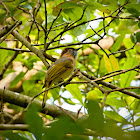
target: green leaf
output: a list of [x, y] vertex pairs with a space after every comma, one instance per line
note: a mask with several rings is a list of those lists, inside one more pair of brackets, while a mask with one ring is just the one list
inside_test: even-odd
[[138, 23], [138, 27], [140, 28], [140, 20]]
[[60, 88], [53, 88], [55, 89], [51, 89], [50, 91], [52, 95], [54, 100], [58, 99], [59, 97]]
[[[126, 49], [129, 49], [133, 47], [134, 46], [134, 42], [133, 44], [132, 42], [129, 38], [125, 38], [123, 42]], [[130, 50], [125, 52], [126, 56], [129, 57], [133, 57], [136, 53], [137, 49], [136, 51], [137, 47], [136, 45], [134, 48]]]
[[134, 13], [138, 15], [140, 14], [140, 13], [137, 9], [136, 11], [136, 8], [127, 8], [128, 12], [132, 14], [134, 14]]
[[45, 71], [43, 71], [39, 70], [36, 74], [32, 76], [32, 80], [44, 80], [45, 75], [46, 75]]
[[119, 50], [122, 44], [123, 40], [125, 36], [124, 32], [123, 34], [120, 35], [116, 40], [116, 41], [111, 48], [111, 52], [114, 52]]
[[79, 101], [80, 101], [80, 102], [83, 106], [82, 95], [80, 89], [79, 89], [77, 84], [70, 84], [65, 87], [67, 91], [68, 90], [73, 96], [73, 97]]
[[33, 9], [32, 8], [32, 6], [28, 4], [25, 4], [19, 7], [30, 9], [29, 10]]
[[[131, 71], [133, 70], [130, 71], [120, 75], [121, 80], [120, 83], [120, 84], [122, 88], [127, 87], [129, 87], [131, 82], [134, 78], [137, 73], [136, 71]], [[123, 66], [122, 70], [123, 68], [124, 70], [127, 69], [131, 68], [137, 65], [138, 65], [138, 59], [134, 57], [135, 58], [128, 58], [124, 65]]]
[[75, 28], [71, 30], [73, 35], [76, 36], [78, 36], [82, 34], [86, 31], [87, 25], [87, 24], [83, 25], [82, 25]]
[[[35, 87], [35, 81], [31, 80], [27, 80], [23, 81], [22, 87], [25, 94], [26, 94]], [[33, 92], [33, 91], [32, 90], [32, 92]]]
[[21, 81], [26, 73], [22, 72], [20, 72], [15, 78], [11, 83], [10, 81], [10, 86], [11, 88], [15, 87], [18, 83], [20, 81]]
[[[76, 21], [77, 20], [81, 17], [82, 13], [82, 9], [79, 7], [75, 8], [77, 9], [70, 8], [72, 9], [65, 9], [64, 12], [68, 17], [69, 15], [69, 17], [72, 21]], [[78, 13], [78, 11], [79, 11], [79, 12]], [[76, 13], [77, 13], [77, 14], [76, 15]]]
[[132, 42], [129, 38], [125, 38], [123, 42], [125, 46], [128, 50], [130, 48], [135, 44], [133, 43]]
[[47, 16], [47, 23], [49, 23], [53, 21], [53, 20], [57, 17], [51, 14], [50, 14], [48, 15]]
[[125, 107], [127, 105], [122, 101], [124, 100], [120, 100], [112, 97], [113, 98], [109, 97], [108, 97], [106, 101], [106, 104], [112, 106], [116, 106], [117, 108], [121, 107]]
[[105, 111], [104, 114], [109, 118], [121, 123], [127, 123], [127, 120], [121, 116], [117, 113], [113, 111]]
[[9, 140], [32, 140], [28, 138], [21, 135], [20, 133], [11, 131], [2, 131], [4, 132], [0, 132], [0, 136], [4, 136], [3, 137], [8, 139]]
[[6, 12], [5, 10], [4, 12], [0, 14], [0, 20], [1, 18], [0, 23], [1, 24], [2, 24], [4, 20], [7, 13]]
[[131, 41], [134, 43], [136, 42], [135, 36], [132, 34], [130, 36]]
[[140, 32], [137, 32], [136, 35], [137, 42], [140, 42]]
[[117, 121], [115, 121], [111, 119], [106, 119], [106, 122], [104, 126], [104, 134], [105, 136], [113, 138], [117, 140], [128, 140], [128, 137], [125, 137], [125, 134], [122, 129], [116, 122]]
[[105, 96], [104, 95], [99, 89], [95, 88], [94, 89], [94, 90], [89, 91], [87, 95], [87, 99], [97, 99], [100, 98], [98, 99], [102, 98], [101, 99]]
[[90, 129], [102, 131], [104, 126], [104, 121], [103, 112], [101, 108], [99, 106], [98, 102], [95, 100], [93, 100], [89, 99], [87, 104], [87, 108], [89, 116], [88, 121], [88, 125]]
[[8, 51], [6, 50], [1, 49], [0, 52], [0, 65], [1, 67], [6, 58], [8, 54]]
[[29, 123], [29, 128], [30, 132], [32, 132], [36, 138], [37, 140], [41, 140], [42, 139], [43, 125], [43, 121], [41, 117], [37, 114], [38, 109], [33, 103], [28, 110], [25, 115], [25, 120], [28, 125]]
[[60, 97], [64, 99], [63, 100], [67, 103], [71, 105], [74, 105], [77, 104], [72, 101], [71, 100], [70, 98]]
[[140, 125], [140, 118], [139, 118], [135, 121], [135, 125], [138, 126]]
[[[46, 140], [59, 140], [66, 139], [65, 136], [66, 134], [79, 135], [83, 132], [83, 129], [75, 122], [70, 118], [67, 116], [63, 117], [60, 118], [56, 121], [50, 124], [52, 125], [48, 128], [48, 129], [44, 131], [43, 139]], [[80, 140], [79, 138], [76, 140]]]

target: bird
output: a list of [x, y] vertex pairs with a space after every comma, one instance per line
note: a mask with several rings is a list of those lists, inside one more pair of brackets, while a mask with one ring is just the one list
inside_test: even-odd
[[[77, 57], [77, 51], [83, 47], [81, 47], [76, 49], [71, 47], [68, 47], [64, 49], [61, 54], [60, 58], [55, 61], [53, 65], [49, 68], [46, 74], [44, 87], [46, 87], [46, 89], [51, 87], [54, 83], [58, 83], [69, 77], [72, 73], [74, 71]], [[44, 95], [42, 104], [42, 108], [46, 107], [45, 106], [45, 102], [46, 104], [48, 90], [44, 92]]]

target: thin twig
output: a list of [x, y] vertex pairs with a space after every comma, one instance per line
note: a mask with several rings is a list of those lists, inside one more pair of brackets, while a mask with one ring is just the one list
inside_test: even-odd
[[[59, 17], [62, 10], [61, 8], [56, 18], [53, 20], [51, 25], [46, 35], [45, 36], [46, 40], [47, 39], [50, 32], [54, 23], [58, 18]], [[45, 45], [45, 41], [44, 44], [44, 51], [46, 51], [49, 46], [49, 43]]]
[[110, 93], [116, 91], [120, 91], [128, 89], [140, 89], [140, 87], [132, 87], [120, 88], [118, 86], [118, 88], [107, 91]]
[[76, 21], [71, 24], [70, 24], [68, 28], [70, 27], [79, 21], [82, 20], [83, 17], [86, 10], [86, 7], [85, 9], [84, 7], [83, 12], [80, 18]]
[[10, 12], [6, 6], [1, 0], [0, 3], [2, 4], [6, 11], [7, 12], [4, 19], [3, 25], [5, 25], [6, 21], [6, 19], [10, 13]]
[[8, 50], [13, 51], [26, 52], [32, 52], [29, 50], [22, 49], [14, 48], [9, 48], [0, 46], [0, 49]]
[[96, 82], [94, 82], [88, 78], [80, 72], [77, 74], [81, 77], [83, 77], [81, 78], [89, 82], [96, 87], [103, 93], [107, 93], [107, 91], [103, 88], [99, 86]]
[[45, 26], [44, 35], [45, 33], [44, 42], [44, 48], [48, 47], [47, 46], [46, 42], [47, 40], [47, 13], [46, 0], [42, 0], [44, 1], [45, 13]]
[[16, 51], [9, 61], [5, 64], [1, 72], [0, 73], [0, 81], [2, 79], [4, 74], [12, 62], [17, 56], [19, 53], [19, 51]]
[[120, 6], [113, 12], [108, 16], [112, 16], [116, 11], [120, 10], [120, 8], [122, 8], [129, 3], [130, 3], [129, 0], [127, 2]]
[[32, 44], [28, 42], [26, 38], [25, 38], [16, 31], [14, 30], [12, 33], [12, 35], [16, 38], [24, 45], [31, 51], [39, 57], [44, 64], [47, 69], [49, 66], [50, 66], [48, 62], [46, 60], [42, 52], [42, 51], [39, 50], [31, 45]]
[[104, 109], [106, 98], [107, 100], [108, 93], [105, 93], [105, 96], [103, 100], [102, 107]]
[[[105, 18], [103, 20], [104, 33], [104, 37], [106, 35], [106, 31], [105, 28], [106, 30], [105, 25]], [[103, 16], [104, 18], [105, 16], [104, 12], [103, 11]]]
[[59, 108], [67, 115], [73, 120], [76, 121], [77, 119], [64, 109], [62, 107], [55, 105]]
[[99, 78], [98, 78], [92, 81], [94, 82], [107, 79], [107, 78], [114, 77], [114, 76], [122, 74], [130, 71], [136, 69], [140, 67], [140, 65], [138, 65], [132, 68], [120, 71], [114, 74], [109, 75]]
[[110, 53], [109, 55], [108, 53], [109, 56], [112, 55], [125, 52], [130, 50], [133, 49], [134, 49], [134, 48], [137, 43], [137, 41], [131, 48], [119, 51]]
[[51, 30], [54, 23], [58, 18], [59, 17], [62, 10], [61, 8], [58, 14], [54, 20], [53, 20], [51, 25], [49, 29], [48, 30], [46, 38], [47, 38]]
[[14, 26], [5, 36], [6, 37], [3, 37], [0, 41], [0, 45], [9, 35], [10, 34], [11, 34], [15, 28], [22, 24], [22, 21], [16, 21], [15, 25]]
[[109, 58], [109, 56], [106, 51], [102, 48], [100, 44], [98, 43], [97, 45], [99, 46], [101, 50], [105, 53], [108, 58]]
[[[101, 77], [101, 79], [94, 76], [92, 76], [86, 73], [81, 71], [82, 74], [90, 79], [94, 82], [97, 82], [97, 84], [101, 84], [109, 88], [114, 89], [119, 88], [119, 87], [110, 83], [103, 81], [101, 80], [103, 80]], [[140, 95], [134, 93], [127, 90], [122, 90], [121, 92], [127, 95], [134, 97], [138, 99], [140, 99]], [[139, 65], [131, 69], [132, 70], [138, 67], [139, 67]], [[128, 72], [130, 70], [129, 68]]]
[[[114, 18], [112, 18], [110, 22], [106, 25], [104, 25], [104, 27], [98, 30], [97, 33], [98, 33], [103, 30], [107, 27], [111, 25], [110, 24], [115, 20], [115, 16]], [[88, 21], [88, 22], [102, 19], [104, 20], [104, 19], [112, 17], [112, 14], [111, 14], [108, 16], [101, 17]], [[83, 42], [92, 37], [97, 34], [92, 34], [94, 35], [91, 35], [88, 37], [82, 40], [81, 42]], [[120, 14], [121, 10], [120, 9], [116, 15], [117, 18], [119, 14]], [[82, 22], [81, 24], [75, 26], [79, 26], [83, 24]], [[119, 7], [116, 11], [121, 8]]]

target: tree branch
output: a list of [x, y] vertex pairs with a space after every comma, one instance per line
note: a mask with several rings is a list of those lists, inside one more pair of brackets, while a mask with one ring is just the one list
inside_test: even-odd
[[140, 95], [134, 93], [123, 89], [121, 89], [119, 87], [108, 82], [102, 81], [103, 79], [102, 78], [98, 78], [94, 76], [92, 76], [84, 72], [81, 72], [83, 75], [92, 80], [91, 83], [93, 81], [94, 82], [98, 82], [96, 83], [101, 84], [112, 89], [120, 89], [119, 91], [127, 95], [134, 97], [138, 99], [140, 99]]
[[22, 21], [17, 21], [13, 27], [7, 32], [6, 36], [5, 36], [0, 40], [0, 44], [7, 38], [9, 34], [11, 34], [13, 30], [17, 27], [22, 24]]
[[0, 130], [20, 130], [25, 131], [29, 129], [29, 125], [25, 124], [0, 124]]
[[[28, 104], [29, 104], [32, 99], [32, 97], [31, 97], [17, 93], [18, 92], [14, 92], [7, 90], [4, 91], [3, 101], [6, 102], [19, 106], [26, 108]], [[61, 109], [54, 105], [46, 104], [45, 108], [43, 110], [42, 107], [42, 102], [36, 99], [34, 99], [33, 103], [37, 105], [40, 109], [39, 111], [42, 113], [45, 113], [45, 115], [47, 111], [47, 114], [55, 118], [56, 117], [63, 116], [61, 115], [66, 115]], [[65, 110], [74, 117], [76, 118], [77, 117], [77, 113], [71, 111]], [[3, 89], [0, 89], [0, 100], [1, 98], [3, 93]]]
[[49, 64], [46, 60], [42, 52], [42, 51], [39, 50], [32, 46], [26, 39], [27, 38], [25, 38], [16, 31], [14, 30], [12, 33], [12, 35], [16, 38], [24, 45], [31, 51], [37, 55], [42, 61], [46, 67], [47, 69], [49, 66]]

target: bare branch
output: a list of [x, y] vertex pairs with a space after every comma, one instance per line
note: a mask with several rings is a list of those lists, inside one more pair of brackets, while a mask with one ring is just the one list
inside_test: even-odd
[[37, 55], [42, 61], [46, 67], [47, 69], [49, 66], [49, 64], [46, 60], [42, 52], [42, 51], [39, 50], [34, 47], [22, 36], [16, 31], [14, 30], [12, 33], [12, 35], [16, 38], [24, 45], [31, 51]]
[[[119, 88], [119, 87], [110, 83], [103, 81], [101, 81], [105, 79], [104, 78], [102, 79], [103, 78], [98, 78], [94, 76], [92, 76], [86, 73], [81, 71], [82, 74], [90, 79], [94, 82], [98, 82], [96, 83], [101, 84], [112, 89], [116, 89]], [[125, 90], [121, 90], [121, 92], [127, 95], [134, 97], [138, 99], [140, 99], [140, 95], [134, 93], [126, 90], [124, 89]], [[139, 67], [139, 65], [133, 68], [131, 68], [131, 70], [135, 69], [135, 68]], [[125, 71], [123, 72], [127, 72], [127, 70]], [[128, 72], [129, 71], [130, 70], [129, 68]]]
[[140, 87], [132, 87], [120, 88], [118, 86], [118, 88], [111, 90], [107, 91], [110, 93], [116, 91], [122, 91], [128, 89], [140, 89]]
[[[32, 98], [28, 96], [20, 94], [19, 93], [6, 90], [5, 89], [4, 98], [3, 96], [3, 101], [6, 102], [20, 106], [26, 108], [29, 103], [30, 102]], [[40, 110], [39, 111], [43, 113], [46, 113], [47, 110], [47, 114], [52, 116], [53, 117], [57, 117], [61, 116], [66, 115], [63, 111], [56, 106], [54, 105], [46, 104], [45, 108], [43, 110], [41, 106], [42, 106], [42, 102], [38, 100], [35, 99], [33, 102], [33, 104], [36, 104], [39, 108]], [[77, 114], [77, 113], [70, 111], [66, 110], [67, 112], [76, 118]], [[3, 89], [0, 89], [0, 98], [1, 100], [1, 96], [3, 93]]]
[[[17, 27], [22, 24], [22, 21], [16, 21], [14, 25], [7, 33], [7, 35], [0, 40], [0, 44], [7, 38], [9, 34], [11, 34], [13, 30]], [[7, 29], [6, 28], [6, 30], [7, 30]]]
[[29, 129], [29, 125], [25, 124], [0, 124], [0, 130], [18, 130], [27, 131]]
[[115, 54], [122, 53], [128, 51], [132, 49], [134, 49], [134, 48], [137, 43], [137, 41], [131, 48], [119, 51], [110, 53], [109, 55], [108, 53], [109, 56], [113, 54], [114, 55]]
[[13, 51], [26, 52], [32, 52], [29, 50], [22, 49], [14, 48], [9, 48], [0, 46], [0, 49], [8, 50]]
[[[58, 18], [59, 17], [62, 10], [61, 8], [56, 18], [53, 20], [51, 25], [49, 29], [48, 30], [46, 37], [45, 35], [46, 39], [47, 39], [50, 32], [54, 23]], [[45, 48], [45, 52], [46, 50], [48, 48]]]
[[86, 7], [85, 9], [84, 7], [83, 12], [80, 18], [76, 21], [71, 24], [70, 24], [68, 28], [70, 27], [79, 21], [82, 20], [83, 17], [86, 10]]

